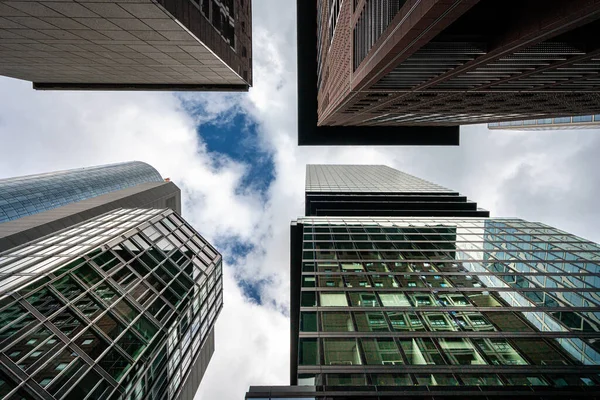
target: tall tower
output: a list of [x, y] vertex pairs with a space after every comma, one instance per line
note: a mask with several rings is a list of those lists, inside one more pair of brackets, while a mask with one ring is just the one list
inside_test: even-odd
[[[600, 21], [600, 2], [584, 0], [547, 0], [541, 5], [538, 0], [507, 0], [500, 7], [493, 1], [469, 0], [352, 0], [311, 0], [309, 6], [298, 0], [299, 14], [298, 39], [300, 48], [314, 47], [316, 62], [310, 64], [299, 55], [299, 87], [305, 88], [309, 82], [316, 86], [317, 127], [378, 127], [405, 127], [394, 132], [403, 138], [394, 139], [392, 131], [386, 140], [392, 145], [419, 135], [428, 135], [437, 130], [409, 130], [408, 126], [445, 127], [470, 124], [595, 114], [600, 113], [600, 82], [595, 71], [598, 60]], [[344, 144], [344, 136], [333, 129], [321, 129], [322, 133], [309, 144], [319, 144], [319, 139], [331, 144]], [[362, 129], [362, 144], [380, 143], [379, 136]], [[301, 130], [299, 134], [301, 142], [306, 134]]]
[[[68, 204], [0, 224], [0, 397], [35, 399], [106, 399], [113, 398], [192, 399], [214, 351], [214, 324], [222, 306], [222, 256], [180, 216], [180, 191], [174, 183], [161, 180], [156, 170], [144, 163], [122, 164], [6, 180], [22, 184], [9, 186], [40, 200], [40, 205], [55, 199], [53, 188], [62, 182], [68, 195], [79, 190], [82, 199], [67, 198]], [[102, 184], [118, 182], [114, 171], [120, 169], [129, 185], [108, 188]], [[138, 185], [132, 183], [131, 170], [140, 167]], [[105, 194], [89, 196], [94, 187]]]
[[600, 384], [600, 328], [599, 245], [543, 224], [508, 218], [490, 218], [489, 214], [453, 191], [385, 166], [313, 165], [307, 166], [307, 215], [291, 223], [291, 342], [290, 385], [286, 387], [251, 387], [245, 398], [408, 399], [495, 399], [596, 398]]
[[247, 91], [252, 84], [252, 36], [251, 0], [114, 0], [92, 1], [60, 0], [10, 1], [2, 0], [0, 6], [0, 75], [31, 81], [35, 89], [50, 90], [185, 90]]

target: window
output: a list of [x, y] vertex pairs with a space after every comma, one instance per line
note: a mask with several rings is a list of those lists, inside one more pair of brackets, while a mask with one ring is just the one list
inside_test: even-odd
[[317, 339], [313, 339], [299, 338], [299, 365], [319, 365], [319, 356]]
[[326, 332], [349, 332], [354, 331], [354, 327], [350, 313], [346, 312], [322, 312], [321, 315], [323, 331]]
[[302, 287], [315, 287], [315, 277], [313, 276], [303, 276], [302, 279]]
[[411, 306], [406, 295], [399, 293], [378, 293], [384, 307], [409, 307]]
[[416, 374], [415, 377], [419, 385], [434, 386], [454, 386], [458, 385], [458, 381], [453, 375], [447, 374]]
[[364, 374], [327, 374], [326, 377], [327, 381], [327, 385], [334, 386], [363, 386], [367, 384], [366, 377]]
[[467, 339], [459, 338], [440, 338], [438, 341], [442, 350], [451, 363], [457, 365], [483, 365], [487, 364], [475, 349], [471, 342]]
[[300, 318], [301, 319], [300, 324], [300, 330], [303, 332], [316, 332], [317, 330], [317, 321], [316, 312], [302, 312]]
[[60, 363], [56, 365], [55, 370], [60, 371], [64, 370], [68, 365], [68, 363]]
[[358, 349], [357, 344], [355, 339], [327, 339], [323, 339], [323, 349], [325, 365], [361, 365], [362, 363]]
[[320, 301], [320, 305], [324, 307], [337, 306], [348, 306], [348, 304], [345, 293], [320, 293], [319, 295]]
[[468, 375], [460, 375], [461, 380], [463, 381], [464, 385], [471, 386], [499, 386], [504, 385], [500, 379], [497, 375], [492, 374], [488, 374], [484, 375], [483, 374], [473, 375]]
[[118, 341], [117, 343], [126, 353], [130, 355], [132, 359], [136, 360], [142, 352], [146, 347], [145, 343], [143, 342], [135, 335], [131, 331], [127, 331]]
[[375, 339], [361, 339], [362, 348], [365, 355], [365, 363], [368, 365], [400, 365], [404, 364], [398, 347], [393, 339], [379, 338]]
[[432, 340], [427, 338], [418, 338], [414, 339], [403, 339], [399, 340], [402, 348], [408, 360], [408, 363], [412, 365], [442, 365], [446, 364], [443, 359]]
[[308, 292], [306, 291], [301, 293], [301, 306], [304, 307], [315, 307], [316, 305], [316, 293], [311, 291], [312, 292]]
[[388, 325], [382, 312], [355, 312], [354, 314], [356, 321], [358, 331], [366, 332], [373, 331], [385, 332], [389, 331]]
[[573, 123], [579, 123], [588, 122], [592, 122], [592, 116], [590, 115], [588, 116], [577, 116], [573, 117]]
[[423, 324], [418, 315], [414, 313], [394, 312], [387, 312], [388, 317], [391, 321], [392, 327], [395, 331], [425, 331]]
[[527, 363], [513, 347], [504, 339], [473, 339], [473, 341], [483, 352], [493, 365], [526, 365]]
[[107, 372], [117, 381], [120, 381], [123, 376], [128, 369], [132, 365], [114, 348], [107, 352], [99, 362], [99, 366], [103, 368]]
[[371, 374], [371, 379], [374, 385], [383, 386], [412, 386], [413, 384], [409, 374]]
[[374, 293], [362, 292], [350, 292], [349, 295], [352, 306], [361, 307], [375, 307], [379, 306], [376, 295]]

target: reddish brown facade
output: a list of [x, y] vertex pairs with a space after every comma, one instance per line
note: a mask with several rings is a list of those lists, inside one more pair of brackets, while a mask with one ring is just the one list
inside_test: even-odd
[[600, 113], [600, 0], [507, 0], [502, 2], [487, 0], [317, 0], [318, 46], [317, 50], [318, 126], [378, 126], [419, 125], [442, 126]]

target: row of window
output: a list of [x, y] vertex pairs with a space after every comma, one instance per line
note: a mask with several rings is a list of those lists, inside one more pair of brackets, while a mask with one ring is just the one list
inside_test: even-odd
[[[458, 292], [441, 292], [435, 288], [430, 291], [404, 292], [365, 291], [335, 292], [301, 291], [301, 307], [308, 307], [442, 307], [503, 307], [505, 302], [515, 307], [522, 307], [541, 306], [554, 308], [569, 307], [585, 307], [592, 308], [599, 306], [588, 298], [594, 297], [589, 293], [555, 292], [530, 291], [518, 292], [506, 291], [498, 292], [480, 291]], [[502, 298], [504, 302], [497, 299]]]
[[[546, 273], [569, 274], [584, 274], [589, 277], [596, 277], [592, 274], [600, 274], [600, 265], [588, 262], [567, 262], [556, 260], [533, 263], [535, 268], [521, 260], [500, 262], [496, 260], [487, 260], [495, 262], [483, 263], [475, 262], [482, 265], [479, 270], [465, 268], [463, 263], [456, 260], [444, 260], [377, 262], [340, 262], [336, 260], [326, 260], [321, 262], [302, 262], [302, 272], [313, 273], [400, 273], [456, 273], [475, 274], [479, 272], [486, 273], [500, 273], [513, 274], [524, 273], [531, 274]], [[469, 260], [470, 264], [474, 264], [473, 260]]]
[[[440, 338], [401, 338], [299, 338], [298, 365], [305, 366], [317, 365], [328, 366], [387, 365], [487, 365], [516, 366], [520, 365], [565, 366], [578, 363], [558, 346], [556, 339], [526, 338], [458, 338], [454, 337]], [[592, 364], [597, 366], [600, 361], [596, 361]]]
[[[402, 274], [398, 273], [385, 275], [378, 273], [347, 273], [341, 274], [324, 271], [317, 275], [302, 274], [302, 287], [343, 288], [404, 288], [480, 288], [484, 287], [504, 288], [509, 286], [517, 288], [539, 287], [546, 288], [558, 288], [591, 289], [599, 287], [600, 276], [586, 276], [582, 274], [578, 277], [566, 275], [546, 276], [537, 276], [528, 271], [528, 276], [510, 271], [503, 275], [494, 276], [489, 272], [484, 272], [490, 275], [467, 274], [437, 275], [430, 273], [406, 273]], [[487, 285], [482, 284], [481, 280], [485, 280]]]
[[470, 374], [466, 373], [454, 374], [430, 374], [426, 373], [416, 374], [348, 374], [335, 373], [319, 374], [306, 374], [302, 373], [298, 375], [298, 385], [305, 385], [316, 386], [320, 385], [337, 386], [362, 386], [366, 385], [389, 386], [485, 386], [552, 386], [556, 387], [575, 386], [600, 386], [600, 374], [550, 374], [546, 375], [526, 374]]
[[490, 127], [498, 127], [519, 126], [542, 125], [555, 124], [559, 124], [582, 123], [591, 122], [595, 121], [600, 122], [600, 114], [596, 115], [579, 116], [569, 117], [549, 118], [536, 120], [514, 121], [509, 121], [489, 124]]

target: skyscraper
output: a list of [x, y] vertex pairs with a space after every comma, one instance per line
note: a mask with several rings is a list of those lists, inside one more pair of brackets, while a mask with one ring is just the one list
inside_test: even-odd
[[252, 39], [251, 0], [136, 0], [82, 1], [68, 0], [4, 1], [0, 2], [0, 75], [31, 81], [35, 89], [96, 90], [196, 90], [247, 91], [252, 84]]
[[[298, 107], [315, 108], [317, 131], [322, 127], [379, 127], [406, 127], [394, 131], [399, 138], [388, 137], [390, 145], [419, 134], [432, 135], [436, 130], [409, 130], [414, 126], [445, 127], [469, 124], [572, 116], [598, 113], [600, 109], [600, 81], [596, 74], [600, 4], [596, 1], [576, 0], [572, 1], [550, 0], [541, 4], [535, 0], [505, 2], [498, 8], [494, 2], [473, 0], [428, 1], [416, 0], [313, 0], [314, 7], [304, 7], [298, 35], [299, 46], [315, 47], [315, 62], [299, 58], [299, 87], [316, 84], [316, 105], [305, 99]], [[379, 139], [365, 128], [361, 130], [363, 145]], [[307, 24], [305, 18], [311, 18], [315, 24]], [[328, 132], [322, 129], [322, 141]], [[335, 142], [344, 142], [341, 135]], [[312, 138], [316, 145], [320, 137]], [[300, 129], [300, 138], [306, 134]]]
[[[291, 223], [291, 355], [290, 387], [250, 387], [246, 399], [469, 399], [584, 399], [597, 398], [600, 381], [600, 306], [600, 246], [547, 225], [510, 218], [491, 218], [480, 208], [477, 215], [465, 215], [462, 207], [436, 206], [452, 191], [384, 166], [307, 166], [307, 215]], [[401, 202], [385, 215], [372, 205], [373, 197], [381, 194], [380, 204], [387, 204], [386, 196], [422, 196], [418, 202]], [[326, 206], [314, 207], [313, 196], [329, 196]], [[350, 207], [344, 208], [347, 202], [340, 195], [352, 200]]]
[[490, 130], [506, 130], [527, 131], [550, 130], [592, 129], [600, 129], [600, 114], [596, 115], [591, 115], [567, 117], [537, 119], [521, 121], [513, 121], [487, 124]]
[[[181, 210], [179, 189], [172, 182], [145, 182], [0, 224], [0, 397], [35, 399], [107, 399], [111, 398], [192, 399], [214, 351], [214, 323], [222, 307], [222, 259], [220, 254], [176, 213]], [[68, 189], [77, 187], [72, 174], [82, 175], [82, 171], [47, 175], [51, 178], [62, 177]], [[116, 166], [90, 168], [94, 173], [103, 172], [101, 181], [115, 177], [105, 172]], [[39, 187], [34, 184], [27, 186], [30, 192], [49, 189], [46, 181], [38, 179]], [[139, 163], [143, 170], [158, 174], [151, 166]], [[89, 175], [83, 174], [82, 189], [89, 181]]]

